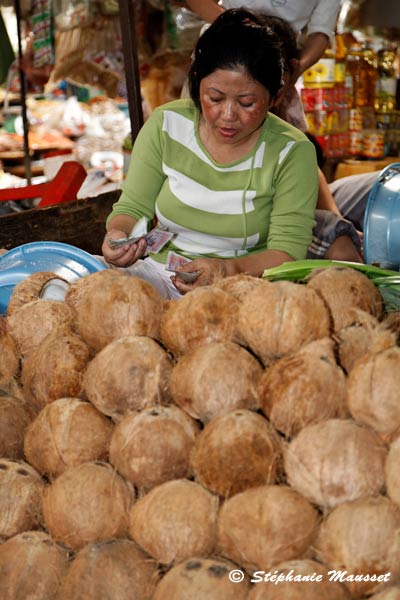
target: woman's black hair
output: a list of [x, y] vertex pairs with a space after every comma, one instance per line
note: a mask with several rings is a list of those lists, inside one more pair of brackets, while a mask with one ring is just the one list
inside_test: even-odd
[[300, 50], [297, 41], [296, 32], [288, 21], [280, 17], [265, 15], [260, 15], [261, 20], [263, 21], [264, 25], [272, 29], [276, 33], [280, 40], [281, 44], [281, 49], [284, 62], [284, 69], [291, 72], [292, 68], [291, 61], [300, 57]]
[[194, 56], [188, 75], [188, 79], [190, 95], [196, 106], [201, 110], [200, 95], [200, 81], [218, 69], [231, 70], [244, 69], [253, 79], [265, 87], [273, 99], [282, 85], [283, 60], [279, 38], [272, 28], [265, 25], [262, 17], [245, 9], [228, 9], [221, 14], [200, 37], [195, 47]]

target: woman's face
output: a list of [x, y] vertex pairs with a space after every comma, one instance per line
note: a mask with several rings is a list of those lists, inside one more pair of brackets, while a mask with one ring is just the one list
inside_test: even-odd
[[261, 84], [253, 79], [243, 70], [226, 70], [218, 69], [200, 81], [200, 99], [202, 110], [202, 115], [208, 128], [218, 141], [229, 144], [233, 144], [247, 140], [258, 130], [264, 121], [271, 104], [271, 96], [267, 89]]

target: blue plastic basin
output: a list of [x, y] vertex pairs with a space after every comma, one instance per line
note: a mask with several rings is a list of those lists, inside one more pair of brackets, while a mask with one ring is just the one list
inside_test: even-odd
[[71, 283], [84, 276], [107, 268], [99, 260], [90, 254], [80, 249], [65, 243], [45, 241], [28, 243], [17, 247], [0, 256], [0, 315], [6, 315], [9, 301], [15, 286], [29, 275], [35, 272], [46, 271], [52, 272]]
[[380, 172], [372, 188], [368, 198], [364, 219], [363, 249], [365, 263], [374, 264], [384, 268], [400, 270], [400, 163], [392, 163]]

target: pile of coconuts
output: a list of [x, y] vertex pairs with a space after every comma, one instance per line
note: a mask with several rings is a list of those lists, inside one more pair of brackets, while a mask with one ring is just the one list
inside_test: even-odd
[[194, 290], [178, 300], [165, 301], [149, 283], [116, 270], [99, 271], [68, 285], [64, 300], [42, 298], [42, 290], [56, 275], [36, 272], [15, 286], [6, 315], [0, 318], [0, 600], [66, 600], [114, 598], [120, 600], [400, 600], [400, 317], [386, 314], [378, 289], [364, 274], [344, 265], [318, 270], [304, 283], [270, 282], [240, 274]]

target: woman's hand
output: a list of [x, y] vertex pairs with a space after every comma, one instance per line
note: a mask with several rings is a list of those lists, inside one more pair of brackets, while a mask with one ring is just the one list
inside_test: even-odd
[[113, 249], [109, 243], [111, 239], [118, 239], [126, 237], [126, 232], [116, 229], [112, 229], [107, 232], [102, 245], [102, 253], [107, 262], [113, 266], [125, 268], [133, 265], [146, 253], [147, 243], [144, 238], [135, 243], [128, 243], [118, 248]]
[[226, 270], [227, 262], [223, 259], [196, 259], [189, 262], [175, 272], [177, 273], [181, 272], [188, 273], [199, 273], [193, 282], [185, 282], [176, 274], [170, 278], [180, 293], [184, 294], [198, 287], [212, 284], [215, 280], [227, 276]]

